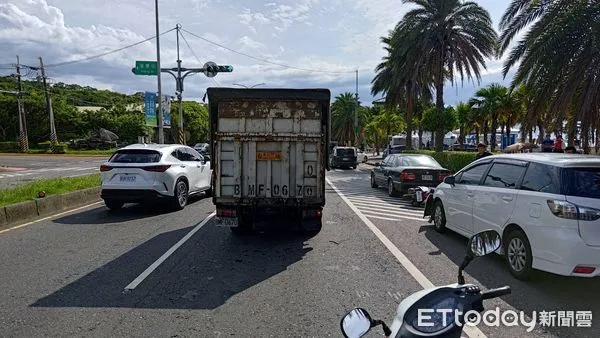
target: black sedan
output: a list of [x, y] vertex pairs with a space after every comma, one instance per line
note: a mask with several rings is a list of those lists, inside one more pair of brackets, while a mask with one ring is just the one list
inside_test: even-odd
[[380, 163], [376, 163], [375, 167], [371, 172], [371, 186], [374, 188], [381, 186], [387, 187], [389, 196], [405, 195], [409, 188], [413, 188], [418, 186], [435, 187], [441, 183], [445, 177], [451, 175], [451, 171], [441, 166], [435, 159], [428, 155], [416, 154], [391, 154]]

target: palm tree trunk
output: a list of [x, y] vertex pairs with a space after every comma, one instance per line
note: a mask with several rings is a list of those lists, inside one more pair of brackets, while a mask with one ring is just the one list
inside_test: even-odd
[[464, 150], [464, 137], [465, 139], [464, 130], [464, 125], [461, 125], [460, 127], [459, 136], [459, 140], [460, 150]]
[[576, 130], [576, 124], [577, 126], [575, 115], [573, 114], [569, 116], [568, 125], [567, 123], [568, 137], [568, 144], [572, 146], [575, 142]]
[[483, 129], [483, 135], [484, 143], [487, 143], [488, 141], [488, 121], [484, 119], [482, 123]]
[[[440, 50], [440, 56], [439, 63], [437, 66], [437, 76], [435, 80], [436, 102], [436, 110], [438, 114], [442, 115], [444, 108], [443, 94], [444, 80], [444, 69], [445, 51], [442, 47]], [[442, 130], [437, 130], [435, 136], [435, 152], [443, 152], [444, 131]]]
[[408, 149], [412, 148], [412, 144], [413, 122], [413, 104], [412, 85], [409, 85], [407, 89], [408, 89], [407, 105], [406, 122], [406, 134], [407, 132], [406, 146]]
[[493, 114], [492, 117], [491, 129], [490, 136], [490, 148], [493, 153], [495, 151], [497, 146], [496, 131], [498, 127], [498, 114]]
[[582, 122], [582, 140], [583, 138], [582, 143], [584, 154], [589, 154], [590, 152], [590, 145], [589, 141], [591, 129], [590, 127], [589, 118], [585, 118]]
[[544, 135], [545, 131], [542, 121], [538, 121], [538, 129], [539, 133], [538, 140], [538, 144], [542, 144], [542, 143], [544, 139]]
[[423, 139], [423, 130], [420, 128], [419, 127], [418, 134], [419, 144], [418, 149], [422, 149]]

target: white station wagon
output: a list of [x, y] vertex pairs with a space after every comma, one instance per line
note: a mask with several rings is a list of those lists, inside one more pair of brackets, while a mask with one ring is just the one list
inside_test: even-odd
[[425, 216], [432, 214], [435, 229], [440, 232], [447, 228], [468, 237], [483, 230], [493, 229], [502, 234], [504, 247], [498, 251], [505, 255], [510, 272], [518, 279], [528, 279], [534, 269], [550, 272], [558, 275], [588, 277], [600, 276], [600, 157], [585, 155], [545, 153], [529, 154], [492, 155], [475, 161], [452, 176], [446, 177], [433, 194], [433, 208], [426, 208]]

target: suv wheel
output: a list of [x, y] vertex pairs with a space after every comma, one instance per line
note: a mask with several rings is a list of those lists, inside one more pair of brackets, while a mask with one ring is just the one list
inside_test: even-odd
[[395, 188], [391, 179], [388, 179], [388, 195], [391, 197], [395, 197], [397, 194], [397, 190]]
[[184, 209], [187, 204], [188, 200], [188, 187], [187, 183], [183, 180], [179, 179], [176, 184], [173, 199], [173, 204], [176, 210], [180, 210]]
[[105, 199], [104, 201], [107, 208], [112, 211], [113, 210], [118, 210], [122, 208], [124, 204], [124, 202], [112, 199]]
[[445, 212], [441, 201], [437, 200], [435, 203], [433, 214], [434, 226], [434, 228], [437, 232], [442, 233], [445, 231], [446, 227], [445, 228], [446, 222]]
[[532, 265], [532, 254], [530, 244], [525, 234], [520, 230], [513, 230], [507, 235], [505, 257], [511, 274], [517, 279], [522, 280], [529, 280], [532, 276], [533, 272]]

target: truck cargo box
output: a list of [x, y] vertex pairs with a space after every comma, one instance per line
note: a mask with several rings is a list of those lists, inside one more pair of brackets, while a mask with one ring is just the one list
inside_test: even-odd
[[325, 204], [325, 172], [328, 168], [330, 119], [329, 115], [330, 93], [328, 89], [259, 89], [209, 88], [207, 92], [210, 110], [210, 125], [214, 195], [213, 202], [217, 207], [218, 224], [235, 228], [242, 223], [250, 223], [259, 216], [272, 213], [293, 214], [301, 219], [311, 215], [320, 218], [320, 212]]

